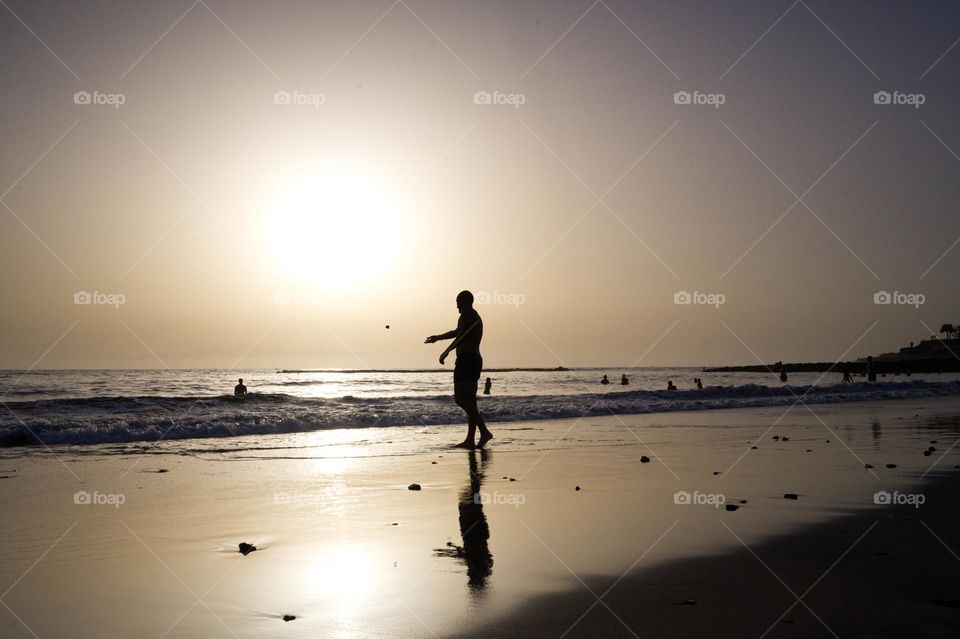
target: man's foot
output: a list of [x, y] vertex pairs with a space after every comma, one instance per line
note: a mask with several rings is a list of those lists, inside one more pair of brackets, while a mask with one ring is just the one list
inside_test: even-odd
[[482, 434], [479, 440], [478, 447], [483, 448], [490, 440], [494, 438], [493, 433], [489, 432]]
[[453, 448], [461, 448], [471, 450], [475, 448], [474, 442], [468, 441], [464, 441], [453, 446]]

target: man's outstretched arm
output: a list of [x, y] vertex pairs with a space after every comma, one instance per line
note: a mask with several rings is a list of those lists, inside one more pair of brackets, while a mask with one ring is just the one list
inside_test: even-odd
[[439, 341], [456, 338], [459, 334], [458, 329], [455, 329], [439, 335], [433, 335], [426, 338], [424, 343], [430, 344]]

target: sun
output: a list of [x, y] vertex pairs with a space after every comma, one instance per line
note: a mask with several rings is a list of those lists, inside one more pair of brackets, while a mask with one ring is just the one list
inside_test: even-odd
[[268, 199], [264, 217], [264, 238], [268, 256], [282, 274], [299, 286], [330, 290], [351, 290], [368, 285], [388, 271], [397, 252], [401, 227], [397, 203], [382, 183], [367, 175], [343, 171], [319, 170], [296, 174], [279, 183]]

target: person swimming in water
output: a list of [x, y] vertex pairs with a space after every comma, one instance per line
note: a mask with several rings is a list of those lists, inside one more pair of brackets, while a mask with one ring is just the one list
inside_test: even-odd
[[600, 382], [603, 385], [608, 385], [610, 382], [607, 375], [605, 374], [604, 374]]
[[626, 375], [622, 373], [620, 384], [623, 385], [628, 385], [629, 381]]
[[677, 388], [672, 381], [673, 380], [668, 380], [667, 390], [674, 391], [672, 390], [677, 390]]
[[485, 383], [483, 394], [487, 395], [491, 395], [492, 382], [491, 378], [487, 376]]
[[702, 381], [699, 377], [694, 379], [697, 389], [703, 389], [703, 386]]
[[247, 394], [247, 387], [243, 384], [243, 380], [244, 379], [240, 378], [237, 385], [235, 386], [234, 393], [235, 397], [245, 397]]
[[442, 366], [448, 354], [455, 350], [457, 355], [454, 371], [454, 380], [455, 402], [467, 413], [468, 429], [466, 439], [455, 447], [471, 449], [475, 447], [474, 441], [476, 430], [480, 429], [480, 438], [477, 445], [482, 449], [493, 436], [486, 426], [477, 406], [477, 386], [482, 370], [483, 363], [480, 351], [483, 329], [482, 319], [473, 307], [474, 297], [470, 291], [464, 290], [457, 295], [456, 303], [460, 316], [456, 329], [426, 338], [424, 343], [431, 344], [442, 340], [453, 339], [452, 343], [440, 354], [439, 361]]

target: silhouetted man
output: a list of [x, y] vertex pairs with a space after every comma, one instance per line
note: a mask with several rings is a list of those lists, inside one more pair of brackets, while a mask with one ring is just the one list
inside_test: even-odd
[[237, 397], [243, 397], [247, 395], [247, 387], [243, 384], [243, 380], [241, 377], [238, 381], [239, 383], [235, 386], [234, 395]]
[[439, 361], [442, 366], [448, 354], [455, 349], [457, 357], [454, 372], [454, 380], [455, 402], [466, 412], [468, 419], [468, 432], [465, 440], [456, 447], [473, 449], [476, 429], [481, 430], [478, 446], [482, 448], [493, 436], [486, 426], [477, 406], [477, 388], [482, 370], [482, 358], [480, 352], [480, 346], [483, 330], [482, 320], [473, 306], [474, 299], [471, 292], [464, 290], [457, 295], [456, 302], [460, 315], [457, 328], [440, 335], [433, 335], [426, 338], [425, 343], [429, 344], [448, 339], [454, 340], [439, 357]]
[[624, 374], [623, 373], [621, 379], [620, 384], [623, 385], [628, 385], [629, 381], [626, 375]]

